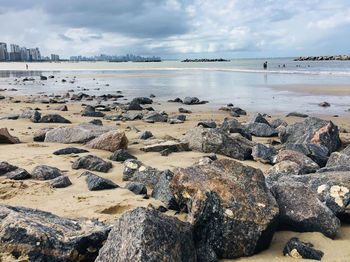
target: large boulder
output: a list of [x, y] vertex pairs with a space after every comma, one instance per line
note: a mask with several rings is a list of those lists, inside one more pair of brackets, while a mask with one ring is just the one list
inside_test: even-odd
[[298, 165], [301, 169], [300, 174], [304, 174], [316, 172], [319, 168], [318, 164], [316, 163], [305, 155], [304, 154], [297, 151], [291, 150], [280, 150], [277, 155], [274, 159], [274, 163], [278, 163], [284, 161], [291, 161], [297, 163]]
[[10, 135], [7, 128], [0, 128], [0, 144], [15, 144], [20, 143], [20, 140], [16, 137], [12, 137], [14, 136]]
[[278, 131], [274, 128], [269, 125], [269, 124], [258, 122], [251, 122], [253, 123], [249, 123], [245, 124], [246, 131], [252, 135], [259, 137], [269, 137], [276, 136], [278, 135]]
[[93, 149], [98, 149], [105, 150], [113, 152], [120, 149], [127, 149], [128, 144], [128, 140], [124, 132], [117, 129], [116, 129], [103, 134], [87, 143], [86, 146]]
[[252, 149], [252, 155], [254, 160], [257, 161], [264, 163], [272, 163], [275, 156], [277, 155], [277, 151], [271, 146], [266, 146], [262, 144], [256, 144]]
[[24, 110], [20, 116], [19, 117], [19, 118], [23, 118], [30, 119], [32, 122], [37, 123], [41, 118], [41, 113], [39, 111], [35, 110]]
[[93, 106], [89, 105], [87, 105], [83, 111], [82, 114], [82, 116], [91, 117], [104, 117], [105, 115], [105, 114], [99, 111], [95, 111], [95, 108]]
[[221, 124], [220, 129], [221, 129], [227, 133], [239, 133], [244, 137], [250, 140], [252, 139], [251, 135], [249, 134], [244, 126], [235, 119], [233, 119], [225, 118], [223, 123]]
[[166, 122], [167, 120], [167, 116], [165, 116], [157, 112], [153, 112], [151, 110], [150, 112], [144, 115], [142, 119], [146, 122], [150, 123], [159, 122]]
[[60, 115], [56, 114], [50, 114], [42, 116], [38, 122], [41, 123], [71, 123], [71, 121], [65, 118]]
[[174, 197], [174, 196], [169, 187], [169, 183], [170, 183], [174, 175], [174, 173], [169, 170], [165, 170], [161, 176], [160, 177], [152, 192], [152, 197], [163, 202], [165, 205], [167, 209], [177, 210], [180, 208], [179, 207]]
[[281, 225], [291, 226], [295, 230], [301, 232], [322, 232], [324, 235], [333, 239], [336, 235], [340, 227], [340, 221], [326, 205], [320, 201], [317, 194], [304, 184], [287, 179], [280, 179], [271, 189], [278, 203], [280, 211], [280, 215], [279, 220]]
[[280, 162], [279, 162], [267, 170], [265, 172], [266, 177], [267, 176], [271, 174], [277, 174], [275, 173], [284, 174], [295, 175], [299, 175], [303, 173], [302, 167], [301, 167], [295, 162], [289, 160], [285, 160]]
[[299, 144], [312, 143], [322, 145], [327, 147], [330, 152], [336, 151], [340, 147], [341, 143], [339, 136], [339, 131], [337, 126], [331, 121], [322, 120], [318, 118], [312, 117], [307, 117], [304, 121], [293, 124], [286, 127], [283, 132], [279, 133], [280, 138], [282, 143], [301, 143]]
[[266, 186], [264, 176], [260, 170], [242, 164], [233, 160], [223, 159], [200, 165], [196, 165], [186, 168], [179, 168], [174, 171], [174, 176], [169, 185], [180, 208], [188, 211], [188, 220], [193, 226], [196, 245], [199, 261], [215, 261], [219, 258], [235, 258], [243, 256], [250, 256], [268, 247], [274, 233], [277, 223], [279, 210], [276, 201]]
[[107, 162], [100, 158], [96, 156], [91, 155], [87, 155], [87, 156], [80, 157], [72, 164], [72, 168], [75, 169], [87, 169], [92, 171], [105, 172], [105, 173], [109, 171], [112, 167], [112, 164], [109, 162]]
[[51, 130], [53, 130], [53, 128], [49, 127], [45, 128], [42, 128], [34, 132], [33, 136], [33, 140], [37, 142], [44, 142], [46, 136], [47, 135], [45, 134]]
[[157, 211], [139, 207], [131, 211], [124, 213], [115, 224], [110, 233], [106, 242], [99, 252], [96, 262], [116, 262], [133, 261], [137, 262], [150, 261], [172, 261], [193, 262], [197, 261], [196, 257], [195, 246], [193, 240], [192, 229], [189, 223], [182, 222], [176, 218], [164, 215]]
[[330, 156], [327, 162], [326, 167], [330, 167], [341, 166], [350, 166], [350, 156], [346, 154], [339, 152], [333, 152]]
[[323, 167], [326, 165], [329, 153], [329, 151], [327, 147], [326, 146], [312, 143], [287, 143], [283, 145], [283, 149], [297, 151], [302, 153], [313, 160], [315, 162], [321, 167]]
[[262, 123], [266, 124], [270, 126], [270, 123], [259, 113], [254, 114], [250, 119], [249, 119], [247, 123], [249, 124], [252, 123]]
[[239, 135], [237, 136], [229, 135], [220, 129], [212, 128], [205, 128], [197, 127], [188, 131], [183, 139], [189, 143], [189, 148], [193, 150], [197, 150], [206, 153], [216, 153], [224, 155], [241, 160], [247, 159], [251, 158], [252, 147], [255, 145], [251, 141]]
[[98, 251], [102, 246], [108, 235], [109, 227], [97, 221], [85, 219], [72, 219], [60, 217], [47, 212], [23, 207], [16, 207], [0, 204], [0, 252], [12, 254], [13, 262], [20, 256], [25, 257], [30, 261], [94, 261], [98, 253]]
[[105, 133], [116, 129], [113, 127], [108, 127], [96, 125], [88, 123], [82, 123], [78, 125], [73, 127], [61, 127], [50, 130], [46, 132], [45, 138], [44, 142], [53, 142], [70, 144], [71, 143], [84, 143], [93, 139]]
[[42, 180], [50, 180], [58, 177], [63, 175], [62, 171], [57, 168], [45, 165], [39, 165], [41, 166], [36, 166], [31, 173], [31, 175], [33, 179]]

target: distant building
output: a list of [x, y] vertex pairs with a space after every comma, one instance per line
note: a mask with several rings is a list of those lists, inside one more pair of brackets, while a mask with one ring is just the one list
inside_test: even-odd
[[51, 61], [59, 61], [59, 55], [55, 54], [51, 54]]
[[30, 60], [33, 61], [39, 61], [41, 60], [41, 56], [40, 53], [39, 48], [30, 48], [29, 50], [30, 56]]
[[0, 42], [0, 61], [7, 61], [8, 59], [7, 44], [5, 43]]
[[21, 61], [30, 61], [30, 53], [29, 49], [25, 48], [27, 47], [22, 47], [20, 50], [21, 57]]
[[11, 52], [14, 53], [20, 53], [20, 47], [19, 46], [15, 44], [11, 44], [10, 47]]

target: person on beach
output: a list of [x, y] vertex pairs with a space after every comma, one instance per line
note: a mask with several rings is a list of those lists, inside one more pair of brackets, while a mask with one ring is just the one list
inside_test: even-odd
[[28, 70], [28, 64], [26, 64], [26, 70]]
[[267, 69], [267, 61], [265, 61], [263, 65], [263, 68], [266, 69]]

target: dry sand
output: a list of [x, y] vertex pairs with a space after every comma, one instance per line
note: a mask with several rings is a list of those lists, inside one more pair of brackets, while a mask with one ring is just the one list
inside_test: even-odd
[[[0, 120], [0, 127], [7, 127], [12, 135], [19, 137], [22, 143], [14, 145], [0, 145], [0, 160], [5, 161], [26, 169], [30, 172], [37, 165], [43, 164], [56, 167], [66, 171], [66, 175], [71, 179], [73, 185], [62, 189], [54, 189], [50, 187], [48, 182], [34, 180], [12, 181], [0, 176], [0, 202], [9, 205], [30, 207], [51, 212], [57, 215], [71, 218], [86, 217], [108, 223], [117, 220], [122, 213], [138, 206], [150, 206], [157, 207], [163, 203], [151, 198], [147, 200], [124, 189], [120, 188], [113, 190], [89, 191], [83, 177], [77, 178], [84, 170], [72, 170], [71, 163], [79, 156], [75, 155], [56, 156], [51, 154], [56, 150], [70, 146], [66, 144], [33, 142], [33, 133], [43, 127], [54, 127], [63, 126], [63, 124], [49, 124], [33, 123], [26, 119]], [[125, 131], [130, 142], [140, 142], [129, 146], [129, 151], [147, 165], [161, 169], [172, 169], [176, 167], [188, 167], [205, 154], [193, 151], [189, 152], [173, 153], [165, 158], [158, 153], [145, 153], [141, 151], [142, 141], [137, 138], [140, 134], [126, 128], [132, 124], [141, 131], [150, 130], [156, 138], [161, 138], [167, 135], [177, 138], [181, 138], [187, 130], [195, 126], [199, 119], [212, 119], [218, 123], [222, 122], [224, 118], [229, 116], [227, 112], [219, 111], [205, 111], [205, 107], [187, 106], [187, 108], [195, 112], [188, 115], [185, 124], [173, 125], [165, 123], [148, 124], [142, 121], [122, 122], [118, 128]], [[303, 240], [312, 242], [316, 247], [325, 253], [323, 261], [350, 261], [350, 225], [343, 225], [336, 239], [332, 240], [325, 237], [319, 233], [300, 233], [285, 231], [276, 233], [269, 249], [252, 257], [239, 259], [235, 261], [293, 261], [293, 259], [282, 256], [282, 251], [287, 241], [292, 237], [299, 237]], [[72, 125], [92, 120], [92, 118], [79, 116], [82, 108], [80, 104], [68, 104], [69, 111], [65, 112], [47, 110], [46, 105], [21, 103], [17, 104], [2, 100], [0, 104], [0, 115], [7, 114], [21, 113], [24, 109], [40, 107], [43, 115], [49, 113], [58, 113], [72, 121]], [[122, 181], [122, 169], [123, 165], [117, 162], [113, 162], [113, 168], [107, 173], [95, 173], [116, 183], [122, 187], [128, 183]], [[337, 118], [326, 116], [320, 118], [330, 119], [340, 126], [350, 131], [350, 117], [341, 117]], [[106, 159], [112, 153], [100, 150], [87, 149], [92, 154]], [[177, 114], [177, 106], [158, 105], [154, 107], [163, 108], [169, 114]], [[271, 166], [251, 161], [243, 161], [247, 164], [265, 170]], [[350, 134], [341, 134], [341, 138], [346, 144], [350, 142]], [[107, 126], [116, 126], [116, 122], [103, 120], [103, 124]], [[290, 123], [303, 120], [299, 118], [283, 118]], [[239, 121], [245, 121], [249, 116], [239, 118]], [[177, 215], [180, 219], [185, 220], [185, 215]], [[70, 145], [84, 149], [84, 145]], [[168, 211], [167, 214], [174, 215], [174, 211]], [[258, 139], [262, 141], [267, 139]]]

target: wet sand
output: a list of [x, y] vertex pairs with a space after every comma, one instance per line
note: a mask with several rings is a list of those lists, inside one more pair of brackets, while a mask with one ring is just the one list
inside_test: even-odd
[[286, 84], [288, 85], [270, 85], [271, 88], [278, 90], [284, 91], [288, 91], [302, 93], [320, 95], [342, 96], [349, 96], [350, 94], [350, 85], [290, 85]]

